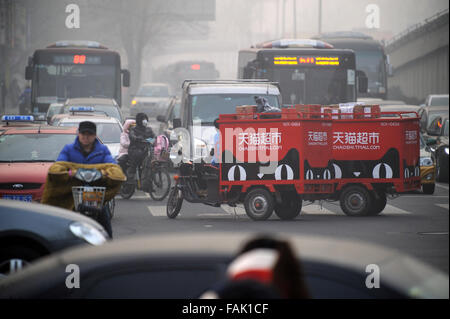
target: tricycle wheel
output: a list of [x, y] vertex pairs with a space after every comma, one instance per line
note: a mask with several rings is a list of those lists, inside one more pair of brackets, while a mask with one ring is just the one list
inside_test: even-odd
[[383, 192], [377, 192], [378, 198], [379, 199], [375, 198], [376, 194], [372, 193], [372, 203], [369, 209], [368, 214], [368, 215], [372, 216], [380, 214], [384, 209], [386, 207], [387, 201], [386, 194]]
[[340, 196], [340, 205], [345, 214], [349, 216], [365, 216], [369, 214], [369, 209], [371, 205], [372, 201], [371, 197], [368, 191], [363, 186], [357, 185], [351, 185], [343, 190]]
[[259, 188], [254, 189], [247, 193], [244, 200], [244, 206], [247, 214], [251, 219], [256, 220], [265, 220], [269, 218], [273, 212], [274, 208], [274, 201], [273, 197], [271, 193], [265, 189]]
[[282, 202], [281, 204], [277, 203], [274, 208], [275, 212], [275, 213], [280, 219], [285, 220], [291, 220], [295, 218], [300, 214], [302, 207], [302, 201], [296, 194], [294, 195], [286, 196], [282, 196]]
[[179, 213], [180, 212], [183, 200], [183, 196], [182, 191], [178, 187], [174, 186], [170, 191], [167, 203], [166, 209], [166, 213], [168, 217], [168, 218], [172, 219], [176, 218]]

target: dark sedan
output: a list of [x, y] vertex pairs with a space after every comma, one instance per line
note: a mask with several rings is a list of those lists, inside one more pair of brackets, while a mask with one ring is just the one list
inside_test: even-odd
[[67, 248], [83, 244], [100, 245], [106, 242], [107, 235], [103, 227], [92, 219], [70, 211], [46, 205], [0, 199], [0, 276], [8, 275], [18, 270], [39, 258]]
[[[203, 234], [168, 234], [119, 240], [97, 247], [89, 247], [69, 250], [45, 259], [12, 276], [0, 281], [0, 298], [157, 298], [176, 298], [187, 299], [198, 298], [216, 284], [223, 281], [227, 275], [227, 268], [238, 250], [256, 234], [208, 232]], [[448, 298], [448, 275], [405, 255], [399, 251], [354, 241], [296, 235], [282, 238], [289, 242], [302, 266], [305, 280], [311, 298]], [[374, 275], [375, 270], [379, 272], [379, 287], [375, 289], [369, 284], [370, 274]]]
[[449, 123], [449, 119], [448, 115], [446, 116], [437, 116], [431, 123], [427, 131], [430, 136], [428, 140], [427, 144], [431, 146], [431, 150], [435, 160], [436, 164], [436, 179], [441, 182], [448, 182], [449, 178]]

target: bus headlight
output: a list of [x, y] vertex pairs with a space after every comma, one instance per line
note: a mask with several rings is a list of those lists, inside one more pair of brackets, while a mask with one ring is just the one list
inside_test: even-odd
[[133, 99], [131, 103], [133, 107], [134, 106], [137, 104], [137, 101]]
[[431, 157], [420, 157], [420, 166], [432, 166], [433, 164], [433, 159], [432, 161]]

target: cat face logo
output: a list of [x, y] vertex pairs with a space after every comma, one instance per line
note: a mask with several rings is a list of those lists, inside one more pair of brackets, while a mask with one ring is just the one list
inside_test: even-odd
[[275, 179], [278, 180], [293, 180], [294, 178], [294, 173], [292, 169], [289, 165], [283, 164], [281, 165], [279, 165], [275, 171]]
[[377, 179], [382, 178], [391, 178], [393, 177], [393, 173], [392, 169], [388, 164], [384, 163], [378, 163], [374, 168], [372, 174], [373, 178]]
[[233, 165], [228, 172], [228, 180], [231, 181], [236, 181], [234, 180], [241, 181], [245, 181], [246, 179], [246, 173], [244, 168], [240, 165]]

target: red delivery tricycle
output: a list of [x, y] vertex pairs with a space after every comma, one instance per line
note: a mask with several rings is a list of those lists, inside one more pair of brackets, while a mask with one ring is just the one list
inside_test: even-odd
[[247, 215], [254, 220], [266, 220], [274, 212], [280, 219], [287, 220], [297, 217], [302, 210], [302, 201], [328, 200], [339, 201], [343, 212], [350, 216], [366, 216], [379, 214], [386, 205], [386, 195], [420, 189], [419, 149], [419, 120], [417, 113], [395, 112], [386, 113], [379, 110], [359, 113], [358, 108], [350, 114], [331, 111], [334, 107], [296, 105], [292, 108], [283, 109], [278, 115], [271, 117], [267, 113], [225, 114], [219, 116], [221, 163], [216, 167], [210, 164], [189, 162], [180, 164], [179, 174], [174, 177], [175, 185], [171, 190], [167, 204], [167, 216], [174, 219], [181, 209], [183, 200], [215, 206], [226, 204], [233, 206], [243, 203]]

